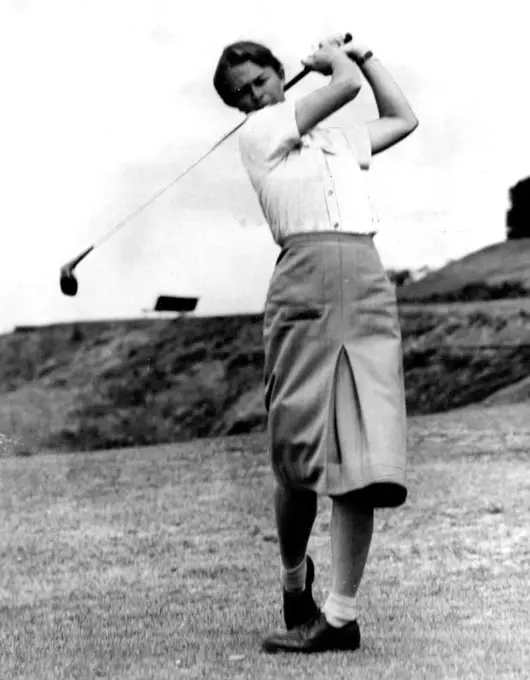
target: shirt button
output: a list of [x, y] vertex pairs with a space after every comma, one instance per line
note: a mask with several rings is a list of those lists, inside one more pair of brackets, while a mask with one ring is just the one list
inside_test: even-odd
[[339, 228], [339, 224], [337, 221], [336, 223], [334, 223], [333, 227], [335, 228], [333, 229], [337, 229]]
[[334, 192], [332, 192], [334, 191], [330, 189], [329, 191], [328, 189], [328, 195], [331, 196], [332, 196]]

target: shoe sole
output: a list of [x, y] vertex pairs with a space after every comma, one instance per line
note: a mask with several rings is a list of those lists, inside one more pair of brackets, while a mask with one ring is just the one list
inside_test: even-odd
[[308, 649], [297, 649], [270, 644], [270, 645], [265, 642], [262, 645], [262, 650], [268, 653], [279, 653], [304, 654], [313, 654], [337, 651], [349, 652], [357, 651], [360, 647], [360, 642], [356, 645], [335, 645], [327, 647]]

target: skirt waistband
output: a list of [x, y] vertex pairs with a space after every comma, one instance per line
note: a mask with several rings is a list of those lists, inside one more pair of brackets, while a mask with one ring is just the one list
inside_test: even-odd
[[308, 243], [316, 243], [325, 241], [330, 242], [372, 242], [376, 232], [363, 233], [328, 231], [320, 231], [316, 232], [302, 232], [289, 235], [278, 244], [282, 250], [284, 250], [294, 245], [298, 245]]

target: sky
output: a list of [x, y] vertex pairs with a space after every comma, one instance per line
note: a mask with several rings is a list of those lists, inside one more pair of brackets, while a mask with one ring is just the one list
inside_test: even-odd
[[[168, 184], [242, 119], [240, 113], [224, 106], [212, 87], [213, 71], [224, 46], [243, 37], [267, 44], [284, 64], [288, 79], [300, 70], [301, 62], [325, 35], [350, 32], [372, 48], [403, 89], [421, 124], [408, 139], [374, 158], [369, 175], [370, 195], [379, 219], [376, 244], [387, 268], [436, 267], [504, 238], [509, 186], [530, 174], [530, 127], [527, 121], [530, 44], [525, 33], [529, 22], [522, 0], [483, 3], [476, 0], [450, 0], [435, 4], [412, 0], [371, 2], [271, 0], [178, 3], [174, 0], [0, 0], [0, 176], [2, 195], [0, 202], [0, 332], [9, 332], [15, 325], [91, 319], [138, 317], [147, 314], [159, 294], [199, 296], [198, 315], [260, 312], [278, 252], [239, 159], [236, 135], [77, 266], [79, 293], [74, 299], [63, 296], [58, 286], [60, 266], [89, 246], [157, 191]], [[357, 99], [333, 117], [341, 126], [375, 118], [374, 99], [366, 83]], [[298, 97], [325, 84], [325, 78], [312, 74], [290, 91], [288, 98]]]

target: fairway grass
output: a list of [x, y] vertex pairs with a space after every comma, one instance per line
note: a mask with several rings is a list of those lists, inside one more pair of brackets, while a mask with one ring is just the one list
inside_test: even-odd
[[[263, 435], [196, 440], [190, 443], [102, 452], [0, 458], [0, 679], [5, 680], [92, 679], [157, 680], [173, 678], [266, 679], [379, 679], [530, 678], [530, 600], [528, 590], [530, 567], [530, 423], [528, 404], [485, 409], [477, 408], [409, 419], [409, 497], [402, 509], [377, 511], [373, 545], [358, 597], [362, 643], [360, 651], [306, 656], [261, 653], [260, 638], [282, 626], [278, 552], [271, 503], [273, 484]], [[322, 499], [309, 549], [316, 563], [316, 600], [322, 604], [330, 584], [329, 499]]]

